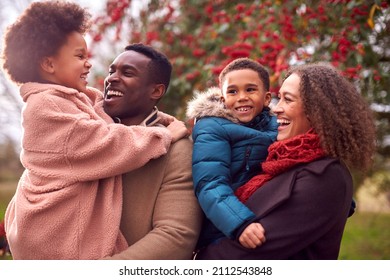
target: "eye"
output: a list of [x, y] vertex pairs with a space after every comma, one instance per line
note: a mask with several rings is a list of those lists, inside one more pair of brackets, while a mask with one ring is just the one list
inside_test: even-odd
[[288, 97], [285, 96], [284, 98], [286, 102], [287, 103], [292, 102], [292, 99]]
[[134, 76], [133, 73], [134, 72], [132, 72], [127, 71], [123, 73], [126, 77], [130, 77]]
[[251, 87], [247, 89], [247, 92], [252, 92], [258, 90], [256, 88], [252, 87]]
[[228, 89], [227, 92], [227, 94], [236, 94], [237, 92], [237, 90], [233, 89]]

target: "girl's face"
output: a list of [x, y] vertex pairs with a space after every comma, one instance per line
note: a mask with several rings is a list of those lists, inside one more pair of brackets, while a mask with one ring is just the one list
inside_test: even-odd
[[256, 71], [249, 69], [243, 69], [239, 70], [235, 70], [226, 74], [222, 86], [223, 97], [226, 107], [231, 110], [234, 116], [242, 123], [247, 123], [253, 120], [262, 111], [264, 106], [268, 106], [271, 99], [271, 94], [265, 91], [263, 84]]
[[311, 127], [309, 120], [304, 112], [303, 103], [300, 92], [300, 78], [297, 74], [293, 73], [284, 81], [279, 91], [279, 102], [274, 106], [273, 111], [277, 116], [277, 121], [279, 125], [278, 130], [277, 141], [284, 140], [291, 138], [300, 134], [306, 133]]
[[73, 32], [68, 35], [66, 43], [61, 47], [56, 55], [48, 58], [50, 62], [50, 75], [46, 76], [45, 78], [54, 83], [81, 91], [85, 91], [87, 84], [87, 76], [92, 65], [88, 61], [88, 52], [86, 43], [81, 33]]

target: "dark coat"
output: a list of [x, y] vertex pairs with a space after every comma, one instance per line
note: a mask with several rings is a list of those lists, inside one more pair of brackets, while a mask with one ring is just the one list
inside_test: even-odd
[[350, 208], [353, 191], [353, 185], [350, 173], [346, 167], [336, 159], [325, 158], [306, 164], [299, 165], [267, 182], [250, 197], [246, 204], [256, 215], [255, 221], [261, 222], [265, 230], [266, 242], [255, 249], [245, 249], [236, 241], [225, 238], [216, 244], [210, 245], [196, 255], [196, 259], [326, 259], [337, 259], [344, 229]]

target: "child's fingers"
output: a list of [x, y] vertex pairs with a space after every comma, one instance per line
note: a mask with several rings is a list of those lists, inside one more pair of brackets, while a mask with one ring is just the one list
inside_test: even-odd
[[239, 238], [239, 241], [241, 245], [247, 248], [255, 248], [259, 246], [265, 242], [266, 240], [264, 233], [265, 231], [261, 224], [257, 223], [252, 223], [245, 229]]

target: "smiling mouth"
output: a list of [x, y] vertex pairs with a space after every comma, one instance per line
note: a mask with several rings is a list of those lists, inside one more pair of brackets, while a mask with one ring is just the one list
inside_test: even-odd
[[83, 73], [80, 77], [81, 79], [86, 80], [87, 80], [87, 75], [88, 77], [89, 72], [85, 72], [87, 73]]
[[236, 111], [241, 112], [245, 112], [249, 111], [252, 107], [248, 106], [243, 106], [245, 107], [239, 107], [235, 109]]
[[286, 126], [290, 124], [291, 122], [287, 120], [283, 119], [277, 119], [277, 124], [278, 122], [279, 126]]
[[105, 96], [105, 99], [111, 99], [113, 97], [122, 97], [124, 94], [122, 92], [113, 90], [108, 90]]

